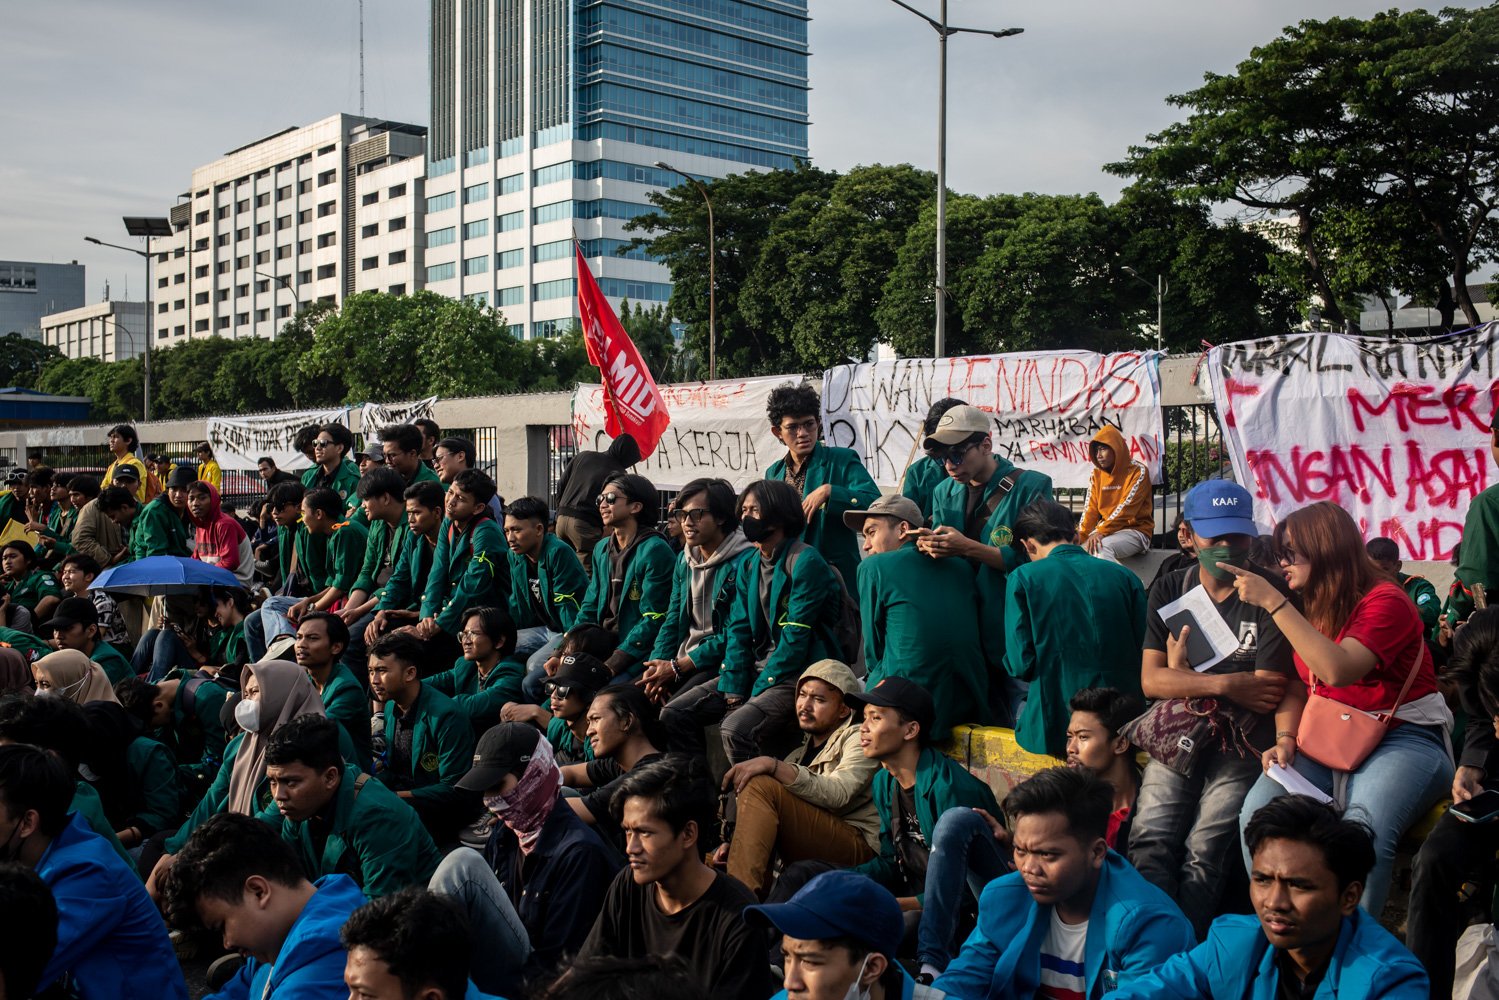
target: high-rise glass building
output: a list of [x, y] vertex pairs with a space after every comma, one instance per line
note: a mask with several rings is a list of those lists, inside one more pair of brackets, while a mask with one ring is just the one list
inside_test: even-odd
[[680, 178], [652, 164], [661, 160], [704, 180], [757, 169], [786, 168], [807, 156], [808, 0], [431, 0], [430, 47], [431, 115], [425, 196], [425, 285], [452, 297], [475, 297], [502, 309], [516, 336], [546, 336], [564, 331], [576, 318], [572, 240], [576, 235], [604, 292], [614, 302], [666, 303], [670, 293], [669, 270], [638, 251], [617, 256], [633, 235], [622, 228], [629, 219], [652, 210], [647, 193], [680, 184]]

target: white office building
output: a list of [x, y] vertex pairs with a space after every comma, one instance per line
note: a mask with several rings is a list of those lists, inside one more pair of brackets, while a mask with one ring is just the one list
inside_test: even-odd
[[142, 302], [118, 301], [105, 301], [44, 316], [40, 322], [42, 341], [71, 359], [94, 358], [108, 362], [138, 357], [144, 350], [146, 330], [146, 304]]
[[603, 291], [617, 309], [623, 298], [649, 306], [668, 302], [671, 290], [669, 269], [638, 251], [617, 255], [639, 233], [625, 232], [626, 221], [654, 210], [646, 195], [682, 183], [682, 177], [653, 165], [660, 160], [703, 180], [765, 168], [788, 168], [807, 156], [807, 0], [654, 0], [430, 0], [431, 127], [427, 160], [425, 280], [428, 288], [450, 297], [474, 298], [502, 309], [515, 336], [545, 336], [563, 332], [577, 317], [572, 240], [576, 236]]
[[156, 240], [151, 304], [155, 346], [162, 347], [205, 336], [272, 337], [299, 307], [319, 300], [340, 304], [352, 293], [373, 290], [406, 293], [420, 289], [425, 272], [422, 244], [424, 127], [339, 114], [300, 128], [291, 128], [226, 153], [222, 158], [192, 170], [192, 185], [169, 210], [174, 235]]

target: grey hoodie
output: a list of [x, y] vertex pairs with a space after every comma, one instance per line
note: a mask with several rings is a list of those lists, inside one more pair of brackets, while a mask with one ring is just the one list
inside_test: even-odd
[[751, 546], [737, 527], [720, 545], [711, 558], [704, 559], [700, 546], [685, 546], [683, 556], [690, 573], [689, 623], [688, 632], [675, 656], [690, 656], [692, 650], [714, 632], [713, 605], [717, 589], [714, 585], [718, 569], [738, 556]]

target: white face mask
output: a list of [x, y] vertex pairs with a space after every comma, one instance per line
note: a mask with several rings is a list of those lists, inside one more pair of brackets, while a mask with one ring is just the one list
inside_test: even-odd
[[844, 1000], [865, 1000], [869, 995], [869, 989], [860, 985], [867, 967], [868, 962], [873, 953], [866, 955], [860, 966], [859, 970], [845, 994]]
[[259, 702], [255, 700], [241, 700], [235, 705], [234, 712], [236, 723], [245, 731], [251, 733], [258, 733], [260, 727], [259, 708]]

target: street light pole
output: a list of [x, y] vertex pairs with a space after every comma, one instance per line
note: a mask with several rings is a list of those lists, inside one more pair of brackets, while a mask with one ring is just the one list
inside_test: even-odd
[[677, 174], [696, 187], [706, 204], [708, 216], [709, 307], [709, 381], [716, 380], [716, 314], [715, 231], [712, 202], [705, 186], [695, 178], [661, 160], [654, 163], [657, 168]]
[[946, 241], [946, 149], [947, 99], [947, 40], [950, 35], [963, 33], [987, 35], [996, 38], [1009, 37], [1023, 33], [1023, 28], [991, 30], [949, 26], [947, 19], [948, 0], [940, 0], [939, 19], [934, 19], [901, 0], [891, 0], [898, 6], [918, 16], [937, 32], [939, 43], [939, 77], [937, 143], [936, 257], [934, 358], [945, 356], [945, 331], [947, 264]]
[[[1155, 286], [1157, 305], [1157, 350], [1163, 350], [1163, 304], [1164, 296], [1169, 290], [1169, 285], [1164, 280], [1163, 274], [1158, 272]], [[1149, 288], [1150, 283], [1145, 279], [1132, 267], [1125, 265], [1122, 270]]]
[[300, 313], [300, 301], [299, 296], [294, 287], [292, 286], [288, 277], [284, 276], [269, 274], [263, 272], [255, 271], [254, 274], [275, 282], [285, 289], [291, 292], [297, 307], [297, 312]]

